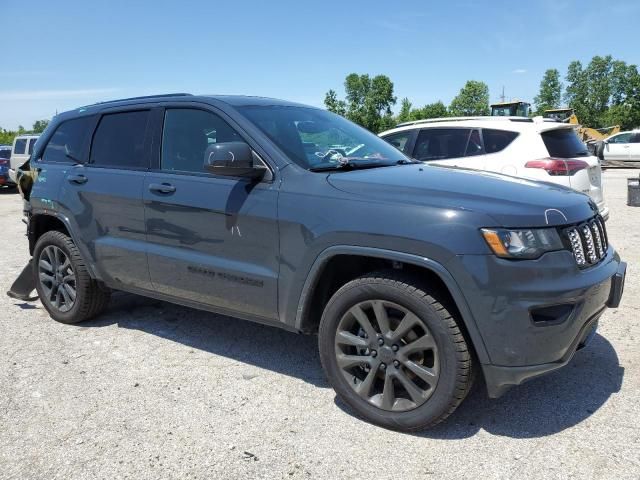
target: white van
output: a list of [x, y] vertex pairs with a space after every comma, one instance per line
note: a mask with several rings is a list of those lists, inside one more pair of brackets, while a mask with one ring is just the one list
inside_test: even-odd
[[9, 171], [9, 177], [12, 182], [16, 183], [16, 172], [18, 168], [28, 160], [33, 150], [35, 144], [40, 135], [38, 134], [26, 134], [15, 137], [10, 160]]

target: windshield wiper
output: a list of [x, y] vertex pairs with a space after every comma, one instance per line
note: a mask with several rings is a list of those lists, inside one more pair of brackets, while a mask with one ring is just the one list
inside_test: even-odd
[[415, 160], [403, 159], [393, 162], [368, 161], [364, 160], [350, 160], [345, 162], [320, 165], [309, 168], [309, 171], [318, 172], [340, 170], [369, 169], [368, 168], [388, 167], [390, 166], [420, 163], [422, 163]]

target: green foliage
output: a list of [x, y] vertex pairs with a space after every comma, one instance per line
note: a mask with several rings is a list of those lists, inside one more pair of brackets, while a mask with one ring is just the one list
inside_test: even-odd
[[440, 101], [425, 105], [421, 108], [416, 109], [412, 110], [410, 116], [410, 120], [419, 120], [435, 118], [440, 118], [450, 116], [446, 106]]
[[33, 128], [29, 131], [25, 129], [22, 125], [19, 125], [17, 130], [15, 131], [6, 130], [0, 127], [0, 145], [12, 145], [14, 140], [16, 136], [31, 133], [38, 134], [43, 132], [50, 121], [45, 119], [46, 120], [38, 120], [33, 124]]
[[412, 120], [412, 104], [406, 96], [401, 102], [401, 108], [396, 120], [397, 123], [401, 123], [406, 122]]
[[388, 76], [378, 75], [372, 78], [366, 74], [360, 75], [353, 73], [346, 77], [344, 84], [346, 100], [338, 100], [335, 91], [331, 90], [325, 95], [325, 106], [329, 110], [342, 115], [375, 133], [385, 130], [393, 126], [394, 122], [391, 106], [395, 104], [394, 87]]
[[579, 61], [571, 62], [568, 68], [566, 79], [567, 83], [565, 98], [569, 106], [573, 108], [581, 124], [596, 128], [619, 125], [624, 129], [630, 129], [640, 126], [640, 74], [636, 65], [627, 65], [625, 61], [615, 60], [609, 55], [604, 57], [595, 55], [584, 69]]
[[346, 116], [346, 104], [343, 100], [339, 100], [335, 91], [330, 89], [325, 96], [324, 103], [327, 109], [332, 112], [342, 116]]
[[449, 108], [449, 113], [453, 116], [476, 116], [489, 114], [489, 90], [487, 85], [483, 82], [471, 80], [466, 82], [465, 86], [461, 89], [459, 94], [453, 99]]
[[540, 90], [538, 95], [533, 99], [536, 106], [537, 115], [543, 115], [545, 110], [560, 107], [562, 99], [562, 83], [560, 79], [560, 72], [556, 69], [547, 69], [540, 84]]
[[35, 133], [41, 133], [45, 130], [49, 123], [49, 120], [37, 120], [33, 125], [32, 132]]

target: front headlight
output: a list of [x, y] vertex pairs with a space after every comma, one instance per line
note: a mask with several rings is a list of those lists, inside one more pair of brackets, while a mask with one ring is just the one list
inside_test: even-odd
[[534, 259], [538, 258], [543, 254], [550, 251], [563, 250], [564, 246], [556, 229], [552, 228], [536, 229], [519, 229], [515, 230], [503, 229], [487, 229], [481, 229], [482, 234], [492, 251], [498, 256], [503, 258], [520, 259]]

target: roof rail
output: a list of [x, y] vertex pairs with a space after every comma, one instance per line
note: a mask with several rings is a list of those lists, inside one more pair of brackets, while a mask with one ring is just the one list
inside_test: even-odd
[[105, 104], [121, 102], [135, 100], [141, 100], [159, 98], [174, 97], [189, 96], [193, 95], [189, 93], [171, 93], [167, 94], [162, 94], [142, 96], [132, 97], [127, 98], [110, 100], [95, 103], [91, 105], [103, 105]]
[[489, 121], [504, 121], [527, 122], [533, 121], [529, 117], [506, 116], [468, 116], [466, 117], [443, 117], [419, 120], [400, 123], [394, 128], [424, 123], [432, 123], [456, 121], [472, 121], [476, 120]]

